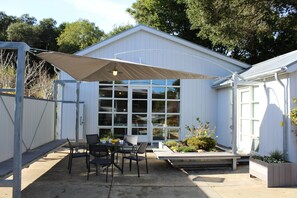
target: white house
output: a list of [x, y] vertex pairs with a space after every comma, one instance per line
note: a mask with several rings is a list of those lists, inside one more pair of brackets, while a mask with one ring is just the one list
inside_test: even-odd
[[[297, 51], [252, 66], [212, 51], [203, 47], [143, 25], [139, 25], [115, 36], [78, 52], [77, 55], [102, 58], [115, 58], [172, 69], [220, 77], [227, 77], [236, 72], [247, 80], [239, 82], [237, 98], [238, 110], [238, 130], [237, 143], [239, 151], [248, 153], [254, 151], [265, 154], [277, 149], [281, 150], [285, 149], [291, 161], [297, 161], [297, 156], [293, 156], [296, 149], [296, 139], [287, 116], [289, 110], [291, 106], [290, 99], [297, 94], [295, 90], [291, 88], [297, 77], [295, 72]], [[183, 139], [187, 132], [184, 125], [196, 124], [197, 116], [203, 121], [208, 121], [215, 126], [219, 144], [231, 146], [232, 136], [230, 128], [232, 124], [232, 103], [231, 99], [232, 91], [229, 82], [224, 82], [224, 78], [218, 80], [210, 80], [200, 79], [194, 80], [180, 79], [156, 80], [158, 79], [137, 81], [133, 80], [114, 82], [110, 81], [91, 83], [82, 82], [80, 86], [80, 101], [84, 103], [80, 121], [82, 127], [81, 138], [90, 133], [106, 134], [110, 132], [115, 136], [122, 137], [126, 134], [138, 134], [141, 141], [156, 142], [171, 139]], [[65, 118], [75, 114], [64, 113], [57, 132], [63, 137], [74, 137], [74, 122], [71, 131], [65, 122]], [[76, 83], [66, 83], [63, 88], [63, 101], [76, 101]], [[60, 80], [73, 80], [70, 76], [62, 71]], [[288, 98], [288, 104], [284, 100]]]
[[[297, 162], [297, 157], [296, 153], [297, 149], [296, 126], [292, 124], [288, 116], [290, 111], [294, 106], [292, 99], [297, 96], [296, 86], [297, 84], [297, 50], [292, 52], [276, 57], [254, 65], [248, 70], [240, 74], [246, 81], [240, 80], [237, 95], [237, 124], [237, 140], [238, 150], [245, 153], [256, 152], [263, 155], [267, 155], [274, 150], [279, 150], [284, 152], [287, 156], [289, 161]], [[218, 91], [218, 98], [221, 104], [225, 103], [225, 105], [219, 105], [217, 123], [218, 136], [220, 144], [231, 146], [230, 134], [226, 134], [228, 127], [226, 124], [229, 120], [225, 113], [227, 109], [224, 108], [230, 101], [228, 94], [231, 90], [222, 84], [216, 87]]]

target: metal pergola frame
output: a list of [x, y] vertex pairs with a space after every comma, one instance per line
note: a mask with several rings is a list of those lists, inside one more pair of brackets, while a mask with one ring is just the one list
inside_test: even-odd
[[15, 108], [15, 113], [14, 118], [15, 116], [14, 131], [14, 147], [13, 170], [13, 180], [5, 180], [1, 181], [0, 185], [6, 187], [13, 187], [13, 198], [21, 198], [21, 182], [22, 160], [22, 146], [21, 148], [22, 143], [23, 117], [23, 110], [24, 88], [24, 78], [25, 60], [26, 52], [30, 50], [30, 47], [26, 43], [22, 42], [0, 42], [0, 48], [17, 50], [17, 56], [18, 56], [17, 60], [16, 83]]

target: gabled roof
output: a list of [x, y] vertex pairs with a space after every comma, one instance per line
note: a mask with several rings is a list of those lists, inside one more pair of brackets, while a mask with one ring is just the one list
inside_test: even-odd
[[290, 52], [276, 57], [253, 65], [250, 69], [240, 74], [243, 77], [248, 79], [255, 78], [262, 76], [267, 76], [272, 74], [278, 71], [287, 71], [289, 67], [293, 66], [293, 65], [297, 64], [297, 50]]
[[180, 38], [163, 32], [147, 26], [141, 24], [134, 27], [114, 36], [103, 41], [93, 45], [87, 48], [76, 53], [76, 55], [85, 55], [107, 45], [108, 45], [116, 41], [124, 38], [139, 31], [145, 31], [163, 38], [180, 44], [198, 51], [218, 59], [223, 60], [232, 64], [236, 65], [241, 68], [246, 69], [250, 67], [250, 65], [237, 60], [221, 54], [201, 46], [188, 41]]

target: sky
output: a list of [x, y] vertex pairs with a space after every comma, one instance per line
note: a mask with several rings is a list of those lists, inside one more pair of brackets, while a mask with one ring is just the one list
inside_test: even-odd
[[6, 15], [19, 17], [23, 14], [28, 14], [32, 17], [34, 17], [39, 21], [45, 18], [52, 18], [57, 21], [57, 25], [58, 25], [64, 22], [72, 22], [76, 21], [80, 19], [86, 19], [94, 23], [102, 30], [106, 33], [112, 30], [115, 25], [117, 26], [130, 24], [134, 25], [135, 22], [126, 11], [127, 8], [131, 7], [132, 3], [137, 0], [0, 0], [0, 11], [6, 12]]

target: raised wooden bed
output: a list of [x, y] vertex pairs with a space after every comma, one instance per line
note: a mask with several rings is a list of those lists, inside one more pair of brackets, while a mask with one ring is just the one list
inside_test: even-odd
[[210, 165], [213, 166], [224, 165], [228, 164], [232, 165], [233, 170], [236, 170], [237, 166], [237, 161], [240, 157], [239, 155], [230, 153], [231, 152], [200, 152], [202, 153], [196, 152], [185, 152], [187, 153], [174, 152], [164, 145], [160, 145], [159, 149], [153, 149], [153, 150], [157, 157], [157, 159], [164, 160], [168, 160], [173, 166], [178, 167], [191, 167], [206, 166]]
[[249, 163], [249, 171], [250, 177], [256, 177], [264, 181], [267, 185], [267, 187], [277, 187], [292, 186], [296, 186], [297, 184], [297, 164], [293, 163], [268, 163], [252, 158], [250, 158]]

